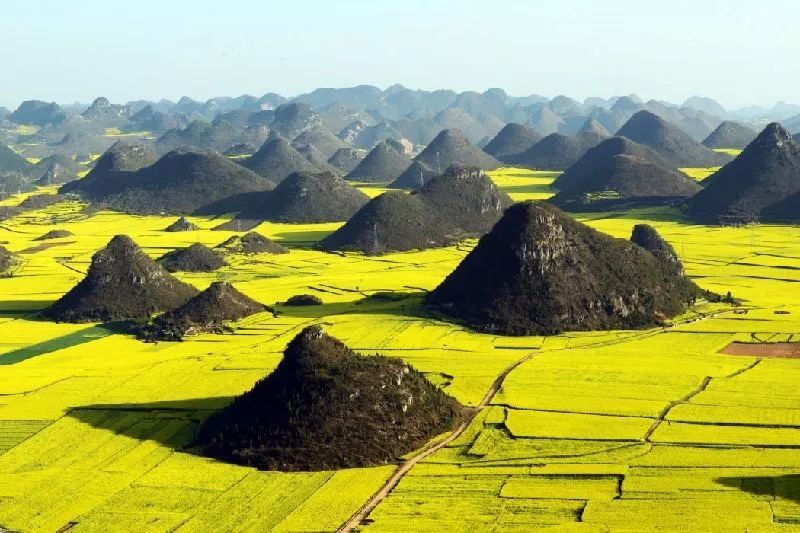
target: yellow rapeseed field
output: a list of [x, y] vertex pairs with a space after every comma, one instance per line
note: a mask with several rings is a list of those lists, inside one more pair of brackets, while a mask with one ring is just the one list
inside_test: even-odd
[[[800, 228], [776, 225], [712, 228], [695, 225], [674, 209], [652, 208], [623, 213], [591, 213], [576, 217], [605, 232], [626, 239], [635, 223], [651, 223], [677, 249], [689, 274], [704, 288], [741, 299], [740, 307], [702, 304], [665, 329], [564, 334], [552, 337], [503, 337], [475, 333], [431, 317], [420, 305], [422, 295], [440, 282], [475, 244], [473, 240], [448, 248], [375, 257], [317, 252], [310, 246], [341, 224], [293, 225], [263, 223], [256, 230], [292, 249], [288, 255], [231, 257], [228, 266], [212, 274], [178, 274], [199, 289], [220, 278], [281, 312], [257, 314], [237, 324], [234, 334], [195, 336], [181, 343], [146, 344], [94, 324], [54, 324], [35, 315], [82, 279], [93, 253], [117, 233], [129, 234], [152, 257], [195, 242], [216, 246], [234, 233], [212, 230], [221, 219], [189, 217], [201, 229], [180, 234], [162, 231], [175, 217], [140, 217], [108, 212], [85, 214], [79, 202], [67, 202], [0, 222], [0, 242], [24, 259], [12, 277], [0, 279], [0, 527], [25, 531], [331, 531], [347, 521], [393, 473], [394, 466], [327, 472], [295, 473], [264, 472], [199, 457], [187, 448], [199, 423], [275, 368], [286, 344], [305, 324], [323, 323], [327, 331], [363, 354], [381, 353], [404, 358], [464, 404], [477, 406], [497, 376], [513, 362], [532, 356], [510, 373], [490, 406], [480, 411], [464, 434], [412, 468], [372, 513], [367, 529], [391, 531], [432, 530], [530, 530], [534, 528], [641, 531], [661, 527], [690, 531], [787, 529], [800, 520], [800, 391], [800, 361], [719, 354], [731, 342], [787, 342], [800, 335]], [[492, 176], [515, 200], [548, 198], [555, 173], [502, 169]], [[300, 293], [316, 294], [325, 302], [320, 307], [288, 308], [278, 303]], [[55, 228], [68, 230], [74, 235], [45, 243], [33, 239]], [[18, 195], [1, 203], [12, 206], [24, 198]], [[372, 197], [384, 189], [364, 186]]]

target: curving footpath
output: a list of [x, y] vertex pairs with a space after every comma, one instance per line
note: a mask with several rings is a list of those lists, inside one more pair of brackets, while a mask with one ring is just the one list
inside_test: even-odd
[[535, 353], [529, 353], [506, 368], [494, 381], [484, 397], [469, 417], [456, 428], [452, 433], [442, 440], [422, 449], [416, 454], [403, 462], [386, 482], [356, 514], [337, 531], [347, 533], [355, 531], [372, 512], [396, 487], [405, 475], [418, 463], [454, 441], [463, 433], [482, 409], [487, 407], [501, 387], [506, 377], [521, 364], [531, 359]]
[[[528, 354], [510, 365], [497, 377], [483, 399], [473, 411], [472, 415], [460, 425], [448, 436], [442, 440], [422, 449], [416, 454], [403, 462], [386, 482], [371, 498], [367, 503], [342, 526], [337, 531], [341, 533], [350, 533], [356, 530], [380, 503], [394, 490], [405, 475], [418, 463], [454, 441], [463, 433], [482, 409], [487, 407], [501, 387], [507, 376], [521, 364], [531, 359], [537, 352]], [[702, 314], [697, 318], [682, 321], [662, 329], [645, 330], [640, 334], [626, 338], [611, 340], [610, 344], [619, 344], [646, 337], [659, 334], [668, 329], [672, 329], [684, 323], [704, 320], [724, 314], [732, 313], [732, 310], [717, 310], [708, 314]], [[607, 345], [610, 341], [600, 341], [597, 345]], [[652, 427], [648, 432], [649, 435], [656, 428]], [[569, 348], [561, 348], [552, 351], [561, 351]]]

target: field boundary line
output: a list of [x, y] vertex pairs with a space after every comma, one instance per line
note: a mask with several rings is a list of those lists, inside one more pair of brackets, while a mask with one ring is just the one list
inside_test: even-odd
[[645, 442], [651, 442], [650, 439], [654, 433], [666, 418], [671, 410], [678, 405], [688, 402], [692, 398], [704, 391], [713, 378], [710, 376], [706, 376], [696, 388], [681, 398], [670, 402], [661, 412], [657, 418], [647, 431], [642, 440]]
[[[394, 490], [403, 478], [416, 464], [440, 450], [458, 438], [474, 420], [478, 413], [488, 406], [502, 385], [506, 377], [519, 366], [538, 354], [565, 351], [572, 349], [567, 347], [552, 349], [541, 349], [530, 353], [513, 363], [502, 372], [494, 381], [481, 402], [476, 407], [470, 417], [453, 431], [448, 437], [425, 448], [400, 464], [393, 474], [375, 494], [344, 524], [338, 529], [336, 533], [350, 533], [356, 530], [362, 523], [387, 496]], [[706, 314], [701, 314], [696, 318], [675, 324], [668, 328], [646, 330], [622, 339], [605, 340], [594, 343], [588, 343], [580, 348], [596, 346], [623, 344], [644, 338], [661, 334], [682, 324], [714, 318], [720, 315], [731, 313], [732, 310], [719, 310]], [[711, 378], [707, 376], [698, 388], [679, 400], [670, 403], [649, 428], [642, 441], [648, 442], [651, 435], [660, 424], [671, 408], [679, 403], [687, 401], [704, 390]]]
[[501, 372], [494, 381], [482, 400], [473, 410], [472, 414], [455, 429], [452, 433], [442, 440], [422, 449], [418, 453], [401, 463], [392, 475], [384, 484], [337, 532], [349, 533], [354, 531], [397, 486], [403, 478], [416, 464], [440, 450], [460, 437], [471, 424], [482, 410], [487, 407], [501, 387], [506, 377], [519, 366], [534, 357], [535, 353], [532, 352], [514, 362]]

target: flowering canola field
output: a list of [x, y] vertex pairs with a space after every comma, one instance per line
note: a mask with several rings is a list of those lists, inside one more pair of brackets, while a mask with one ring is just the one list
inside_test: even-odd
[[[25, 260], [12, 277], [0, 279], [0, 527], [20, 531], [333, 531], [347, 521], [393, 473], [395, 466], [312, 473], [263, 472], [196, 456], [187, 446], [200, 422], [274, 369], [288, 340], [305, 325], [316, 322], [362, 354], [382, 353], [403, 358], [463, 403], [476, 406], [508, 365], [530, 356], [507, 376], [491, 405], [481, 410], [459, 438], [415, 466], [371, 514], [364, 528], [375, 531], [556, 529], [589, 531], [704, 530], [784, 531], [800, 522], [800, 360], [721, 355], [720, 350], [732, 342], [786, 342], [800, 334], [800, 228], [768, 225], [733, 228], [695, 226], [670, 209], [645, 209], [624, 213], [596, 213], [577, 217], [604, 232], [627, 238], [634, 223], [650, 222], [675, 246], [689, 273], [702, 287], [741, 299], [746, 313], [721, 306], [701, 306], [666, 329], [511, 338], [474, 333], [436, 319], [420, 308], [420, 295], [436, 286], [475, 244], [469, 241], [449, 248], [376, 257], [319, 253], [309, 247], [340, 224], [298, 225], [262, 224], [257, 230], [292, 249], [286, 256], [230, 257], [228, 266], [214, 273], [178, 275], [199, 288], [222, 278], [253, 298], [271, 306], [299, 293], [317, 294], [325, 304], [256, 315], [238, 323], [234, 334], [197, 336], [180, 343], [145, 344], [95, 324], [54, 324], [35, 315], [81, 279], [93, 254], [118, 232], [128, 234], [153, 257], [196, 241], [215, 246], [234, 233], [212, 230], [221, 220], [191, 218], [201, 229], [184, 233], [163, 232], [173, 218], [131, 216], [108, 212], [86, 215], [74, 201], [0, 221], [0, 242]], [[492, 177], [517, 200], [548, 197], [554, 174], [502, 169]], [[35, 238], [57, 227], [75, 235], [43, 243]], [[23, 199], [19, 195], [1, 203], [12, 205]], [[394, 293], [392, 298], [370, 298], [378, 293]]]

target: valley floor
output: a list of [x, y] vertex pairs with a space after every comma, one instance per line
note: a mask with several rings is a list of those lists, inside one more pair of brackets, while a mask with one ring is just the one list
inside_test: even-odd
[[[501, 383], [497, 393], [459, 437], [413, 466], [371, 513], [363, 527], [377, 531], [498, 531], [546, 528], [571, 530], [788, 531], [800, 525], [800, 359], [721, 354], [730, 343], [792, 343], [800, 332], [800, 227], [769, 225], [717, 229], [694, 225], [670, 209], [645, 209], [624, 213], [598, 213], [577, 217], [600, 230], [626, 239], [637, 222], [651, 223], [675, 248], [699, 286], [740, 299], [743, 307], [701, 305], [665, 329], [513, 338], [478, 334], [436, 319], [419, 308], [421, 294], [435, 287], [472, 248], [474, 241], [444, 249], [373, 257], [312, 251], [309, 246], [340, 225], [260, 225], [258, 231], [291, 248], [289, 255], [238, 258], [216, 273], [179, 276], [202, 289], [215, 279], [228, 280], [246, 294], [270, 306], [300, 292], [322, 297], [322, 307], [277, 308], [281, 314], [262, 313], [239, 323], [235, 334], [197, 336], [180, 343], [145, 344], [97, 325], [54, 324], [34, 316], [82, 278], [92, 254], [117, 233], [127, 233], [152, 256], [195, 242], [216, 246], [234, 233], [210, 230], [221, 221], [191, 217], [202, 229], [179, 234], [161, 231], [176, 217], [136, 217], [107, 212], [84, 216], [78, 204], [62, 204], [0, 222], [0, 242], [26, 260], [13, 277], [0, 279], [0, 527], [25, 531], [333, 531], [345, 524], [391, 476], [397, 465], [335, 472], [291, 473], [263, 472], [199, 457], [186, 447], [199, 423], [275, 368], [286, 344], [304, 325], [321, 321], [328, 332], [363, 354], [381, 353], [404, 358], [464, 404], [478, 406], [503, 370], [524, 359]], [[549, 197], [552, 174], [505, 169], [493, 176], [516, 200]], [[43, 244], [33, 239], [53, 229], [68, 229], [75, 235]]]

